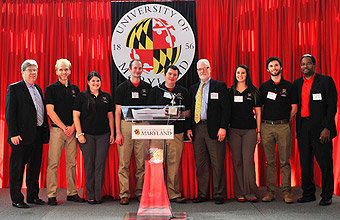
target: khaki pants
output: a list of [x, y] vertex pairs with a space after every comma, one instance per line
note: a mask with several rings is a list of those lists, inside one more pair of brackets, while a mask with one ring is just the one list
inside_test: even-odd
[[68, 137], [66, 136], [61, 128], [57, 127], [51, 127], [50, 132], [50, 136], [48, 158], [48, 165], [46, 173], [46, 178], [47, 194], [47, 198], [56, 197], [57, 186], [59, 161], [61, 156], [63, 146], [65, 150], [66, 166], [67, 188], [67, 196], [71, 196], [77, 194], [75, 179], [76, 181], [76, 160], [77, 148], [75, 135]]
[[261, 134], [262, 144], [267, 162], [266, 167], [267, 187], [267, 191], [275, 193], [276, 189], [276, 144], [277, 146], [279, 155], [281, 176], [282, 192], [291, 192], [291, 168], [289, 158], [290, 158], [292, 137], [291, 128], [289, 123], [273, 125], [269, 124], [261, 123]]
[[[120, 195], [119, 193], [120, 198], [126, 197], [128, 198], [130, 197], [129, 182], [129, 175], [130, 177], [129, 169], [132, 150], [134, 151], [136, 163], [136, 175], [135, 173], [136, 178], [135, 195], [140, 197], [142, 194], [142, 190], [144, 178], [145, 166], [145, 153], [144, 140], [132, 140], [131, 134], [132, 128], [133, 123], [121, 120], [121, 132], [123, 136], [124, 140], [122, 147], [118, 145], [119, 165], [118, 173], [120, 190]], [[137, 123], [141, 125], [148, 123]]]
[[[182, 151], [184, 146], [184, 132], [177, 134], [174, 135], [174, 139], [168, 139], [164, 141], [164, 161], [166, 165], [167, 171], [167, 189], [169, 197], [169, 199], [173, 199], [177, 198], [182, 197], [181, 194], [179, 184], [179, 174], [178, 172], [179, 166], [181, 162]], [[154, 147], [154, 145], [163, 146], [163, 141], [156, 141], [152, 141]]]

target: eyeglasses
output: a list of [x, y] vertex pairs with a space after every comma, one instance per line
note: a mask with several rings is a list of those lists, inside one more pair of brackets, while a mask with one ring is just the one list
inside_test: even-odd
[[310, 62], [306, 63], [301, 63], [301, 67], [308, 66], [310, 66], [314, 64]]
[[201, 71], [205, 71], [209, 69], [211, 67], [202, 67], [204, 68], [200, 68], [196, 70], [200, 72]]

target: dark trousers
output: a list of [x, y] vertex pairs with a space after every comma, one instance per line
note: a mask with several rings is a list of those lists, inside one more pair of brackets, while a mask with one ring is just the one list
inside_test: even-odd
[[21, 189], [23, 181], [23, 175], [26, 163], [27, 164], [26, 175], [27, 196], [26, 199], [27, 201], [31, 201], [39, 197], [39, 177], [41, 165], [42, 155], [42, 143], [41, 139], [42, 135], [42, 130], [38, 126], [35, 139], [33, 143], [25, 145], [21, 144], [17, 145], [11, 145], [10, 166], [10, 193], [12, 202], [16, 203], [24, 201], [24, 196], [21, 192]]
[[109, 145], [110, 139], [110, 132], [102, 135], [93, 135], [85, 134], [86, 142], [87, 143], [81, 144], [79, 142], [79, 146], [82, 152], [84, 161], [85, 175], [85, 180], [87, 196], [87, 200], [94, 200], [101, 201], [102, 195], [102, 190], [106, 161], [107, 154], [110, 144]]
[[319, 137], [315, 137], [310, 134], [313, 128], [311, 121], [307, 119], [303, 119], [300, 134], [298, 140], [298, 145], [300, 158], [301, 172], [301, 185], [303, 192], [303, 197], [315, 197], [315, 192], [316, 190], [314, 182], [314, 155], [316, 160], [320, 167], [322, 175], [322, 190], [321, 197], [327, 199], [332, 198], [334, 187], [333, 164], [332, 154], [333, 148], [332, 141], [328, 142], [324, 144], [320, 143]]
[[211, 163], [213, 175], [214, 195], [215, 198], [225, 198], [225, 177], [224, 164], [226, 145], [225, 141], [220, 142], [216, 139], [211, 139], [208, 134], [208, 130], [206, 121], [198, 123], [195, 127], [195, 137], [193, 143], [194, 152], [196, 164], [199, 194], [199, 197], [209, 198], [210, 168], [210, 163]]
[[254, 158], [254, 153], [256, 145], [257, 139], [257, 134], [255, 129], [241, 129], [229, 128], [228, 141], [232, 154], [234, 182], [234, 193], [237, 198], [244, 196], [248, 199], [252, 198], [259, 195], [258, 189], [256, 183], [255, 167]]

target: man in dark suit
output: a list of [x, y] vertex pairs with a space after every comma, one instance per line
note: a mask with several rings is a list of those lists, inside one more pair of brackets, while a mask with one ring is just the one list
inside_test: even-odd
[[42, 157], [42, 144], [48, 142], [49, 134], [49, 130], [42, 92], [41, 88], [35, 84], [37, 77], [38, 66], [36, 61], [32, 60], [27, 60], [22, 63], [21, 69], [23, 80], [19, 82], [9, 85], [6, 97], [6, 119], [8, 130], [8, 141], [11, 147], [10, 166], [10, 193], [13, 206], [19, 208], [30, 208], [24, 201], [24, 197], [21, 190], [25, 165], [27, 164], [26, 178], [27, 192], [27, 202], [40, 205], [44, 204], [43, 200], [39, 199], [39, 183], [38, 183]]
[[321, 200], [318, 204], [323, 206], [332, 204], [332, 197], [334, 189], [333, 163], [332, 154], [333, 149], [332, 140], [337, 135], [334, 117], [337, 111], [337, 92], [335, 84], [331, 77], [322, 75], [315, 73], [316, 60], [311, 54], [302, 55], [301, 62], [301, 70], [303, 76], [294, 81], [294, 85], [297, 90], [298, 96], [298, 110], [296, 122], [296, 129], [298, 144], [300, 158], [301, 172], [301, 185], [303, 192], [303, 196], [296, 201], [302, 203], [315, 201], [315, 187], [313, 175], [314, 159], [314, 154], [321, 169], [322, 177], [322, 187]]
[[217, 81], [210, 78], [211, 69], [209, 61], [205, 59], [202, 59], [197, 62], [197, 71], [201, 81], [191, 87], [190, 92], [192, 103], [192, 109], [193, 111], [191, 115], [192, 120], [191, 127], [187, 132], [188, 137], [193, 143], [197, 172], [199, 195], [192, 201], [197, 203], [209, 200], [210, 161], [212, 165], [214, 190], [215, 204], [223, 204], [225, 195], [225, 177], [224, 164], [226, 144], [225, 145], [226, 131], [228, 126], [230, 115], [230, 101], [228, 97], [227, 88], [224, 82]]

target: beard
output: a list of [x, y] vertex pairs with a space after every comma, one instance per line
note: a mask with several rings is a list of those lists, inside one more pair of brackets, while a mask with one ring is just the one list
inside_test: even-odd
[[209, 75], [201, 76], [199, 76], [200, 80], [205, 80], [209, 79], [210, 75], [209, 73]]
[[275, 74], [274, 74], [271, 72], [270, 71], [271, 76], [279, 76], [277, 75], [281, 74], [281, 70], [280, 70]]

